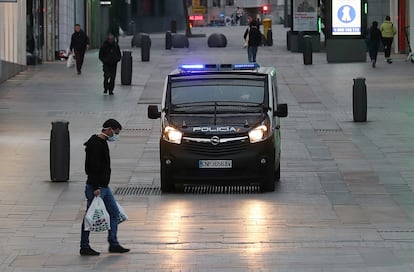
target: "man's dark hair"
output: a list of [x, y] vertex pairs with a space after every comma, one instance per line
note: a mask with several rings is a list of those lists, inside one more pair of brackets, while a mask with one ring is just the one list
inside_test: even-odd
[[103, 128], [112, 128], [113, 130], [117, 129], [122, 130], [122, 126], [121, 125], [117, 120], [113, 119], [109, 119], [105, 121], [103, 125]]
[[391, 19], [390, 16], [387, 15], [385, 18], [385, 20], [390, 20]]
[[75, 24], [75, 26], [79, 26], [80, 28], [80, 24], [76, 23], [78, 24]]

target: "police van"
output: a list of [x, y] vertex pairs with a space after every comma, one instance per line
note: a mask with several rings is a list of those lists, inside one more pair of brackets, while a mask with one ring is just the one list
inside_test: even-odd
[[161, 174], [161, 191], [166, 192], [174, 191], [177, 184], [186, 185], [258, 185], [262, 191], [275, 191], [275, 182], [280, 179], [280, 156], [281, 150], [280, 117], [286, 117], [288, 112], [287, 104], [279, 104], [276, 74], [276, 69], [272, 67], [261, 67], [254, 63], [247, 64], [196, 64], [182, 65], [166, 77], [160, 110], [157, 105], [148, 105], [148, 118], [161, 120], [160, 152]]

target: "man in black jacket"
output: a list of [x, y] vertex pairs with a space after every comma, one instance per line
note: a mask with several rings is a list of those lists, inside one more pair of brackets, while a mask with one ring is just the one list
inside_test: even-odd
[[75, 32], [73, 33], [71, 37], [70, 51], [71, 55], [74, 51], [75, 54], [77, 73], [81, 75], [81, 70], [84, 60], [84, 56], [86, 51], [89, 47], [89, 39], [85, 32], [82, 30], [79, 24], [76, 24], [74, 28], [75, 28]]
[[[86, 153], [85, 168], [87, 179], [85, 190], [85, 194], [87, 199], [87, 207], [89, 208], [95, 196], [99, 196], [103, 199], [105, 206], [110, 216], [110, 229], [108, 232], [109, 252], [114, 253], [125, 253], [130, 251], [120, 245], [117, 238], [118, 222], [119, 210], [115, 199], [109, 185], [111, 173], [109, 148], [107, 142], [111, 142], [116, 140], [122, 128], [121, 124], [117, 121], [113, 119], [109, 119], [103, 123], [103, 127], [100, 134], [92, 135], [88, 141], [84, 144]], [[98, 256], [100, 253], [92, 249], [89, 244], [89, 231], [85, 231], [84, 221], [82, 224], [80, 250], [80, 255], [85, 256]]]
[[109, 95], [113, 95], [113, 91], [115, 84], [115, 80], [117, 67], [117, 63], [121, 60], [121, 53], [120, 49], [118, 45], [115, 41], [115, 35], [109, 34], [106, 40], [101, 47], [99, 53], [99, 59], [103, 62], [104, 82], [104, 93], [107, 93], [109, 90]]

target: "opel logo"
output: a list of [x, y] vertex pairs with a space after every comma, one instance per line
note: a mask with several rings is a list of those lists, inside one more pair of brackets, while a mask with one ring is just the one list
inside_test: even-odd
[[217, 136], [213, 136], [210, 140], [211, 144], [216, 146], [217, 145], [220, 143], [220, 138]]

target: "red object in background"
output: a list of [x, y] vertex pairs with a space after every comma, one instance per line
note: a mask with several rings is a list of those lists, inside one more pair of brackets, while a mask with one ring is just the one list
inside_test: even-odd
[[406, 0], [399, 0], [398, 3], [398, 51], [401, 53], [405, 53], [407, 48], [406, 47], [406, 38], [405, 27], [407, 26], [406, 21]]
[[262, 5], [262, 10], [263, 14], [267, 14], [269, 11], [269, 6], [268, 5], [264, 5], [263, 7]]
[[192, 21], [202, 21], [204, 20], [204, 16], [202, 15], [191, 15], [190, 17], [189, 15], [189, 20]]

